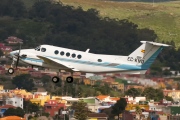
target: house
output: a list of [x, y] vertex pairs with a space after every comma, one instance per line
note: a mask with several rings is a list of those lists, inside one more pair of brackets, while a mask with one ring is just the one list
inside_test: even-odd
[[126, 85], [124, 89], [126, 90], [124, 91], [131, 89], [129, 88], [134, 88], [139, 89], [137, 88], [144, 90], [144, 86], [138, 85], [134, 84], [136, 85], [131, 84], [133, 85]]
[[176, 90], [175, 89], [171, 90], [163, 90], [164, 96], [168, 96], [173, 98], [173, 100], [176, 100], [174, 101], [179, 100], [180, 100], [180, 90]]
[[6, 71], [4, 67], [2, 66], [0, 66], [0, 73], [1, 75], [6, 73]]
[[125, 110], [120, 116], [122, 119], [123, 120], [134, 120], [136, 115], [130, 112]]
[[22, 43], [23, 41], [23, 40], [18, 38], [14, 36], [12, 36], [8, 37], [5, 41], [9, 44], [13, 44]]
[[1, 118], [0, 119], [1, 120], [25, 120], [27, 119], [17, 116], [9, 116]]
[[34, 95], [33, 99], [30, 99], [31, 102], [34, 103], [38, 104], [42, 106], [44, 106], [45, 102], [49, 100], [50, 100], [50, 95], [47, 95], [47, 92], [35, 92]]
[[3, 116], [4, 113], [7, 109], [12, 108], [17, 108], [15, 106], [11, 105], [2, 105], [4, 106], [0, 106], [0, 116]]
[[88, 78], [84, 78], [86, 79], [83, 79], [84, 84], [86, 85], [90, 85], [91, 84], [91, 80]]
[[108, 115], [104, 113], [89, 113], [88, 116], [87, 120], [108, 120]]
[[45, 102], [44, 106], [44, 110], [45, 112], [50, 114], [50, 116], [56, 116], [54, 115], [59, 114], [63, 111], [60, 111], [66, 109], [65, 104], [63, 103], [59, 103], [58, 101], [54, 100], [50, 100], [47, 102]]
[[6, 99], [6, 104], [12, 105], [16, 107], [19, 107], [23, 109], [23, 98], [22, 98], [18, 96], [12, 96], [14, 97], [10, 97]]
[[4, 43], [0, 43], [0, 49], [3, 53], [5, 55], [9, 54], [12, 50], [12, 47], [8, 46], [5, 46]]
[[21, 97], [26, 100], [32, 99], [33, 98], [33, 94], [30, 92], [28, 92], [24, 89], [16, 89], [14, 90], [10, 90], [10, 92]]

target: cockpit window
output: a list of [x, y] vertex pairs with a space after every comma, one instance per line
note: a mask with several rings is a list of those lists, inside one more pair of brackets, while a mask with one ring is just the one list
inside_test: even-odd
[[46, 51], [46, 48], [41, 48], [41, 51], [44, 52]]
[[36, 51], [40, 51], [40, 46], [39, 46], [35, 48]]

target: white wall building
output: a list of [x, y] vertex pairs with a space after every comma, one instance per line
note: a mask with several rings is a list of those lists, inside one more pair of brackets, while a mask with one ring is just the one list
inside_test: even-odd
[[23, 98], [15, 96], [11, 98], [7, 98], [6, 100], [6, 104], [12, 105], [16, 107], [19, 107], [23, 109]]

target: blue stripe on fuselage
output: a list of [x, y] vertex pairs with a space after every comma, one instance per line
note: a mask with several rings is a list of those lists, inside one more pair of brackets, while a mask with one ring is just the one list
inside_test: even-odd
[[[54, 57], [50, 56], [46, 56], [48, 57], [59, 60], [59, 61], [70, 62], [81, 64], [91, 65], [98, 66], [106, 67], [113, 68], [121, 69], [130, 70], [141, 70], [141, 66], [132, 65], [122, 64], [120, 66], [120, 64], [116, 66], [107, 66], [112, 63], [108, 62], [100, 62], [102, 63], [98, 62], [92, 62], [88, 61], [76, 60], [64, 58]], [[40, 59], [28, 58], [24, 58], [21, 60], [26, 60], [36, 62], [42, 62], [40, 63], [44, 62], [44, 61]]]

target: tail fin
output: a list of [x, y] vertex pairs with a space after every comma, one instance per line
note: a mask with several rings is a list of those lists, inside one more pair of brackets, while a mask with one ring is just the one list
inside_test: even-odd
[[147, 41], [141, 41], [142, 44], [143, 42], [143, 44], [128, 56], [127, 60], [129, 64], [133, 64], [134, 65], [142, 67], [140, 68], [143, 69], [148, 69], [150, 66], [154, 61], [163, 48], [166, 47], [170, 46], [170, 45], [153, 42]]

